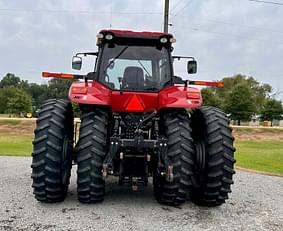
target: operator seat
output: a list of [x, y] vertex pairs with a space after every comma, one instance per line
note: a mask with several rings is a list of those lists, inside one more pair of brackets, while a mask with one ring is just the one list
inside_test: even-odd
[[122, 82], [122, 89], [135, 90], [143, 90], [144, 88], [144, 74], [142, 68], [133, 66], [130, 66], [125, 68], [123, 77]]

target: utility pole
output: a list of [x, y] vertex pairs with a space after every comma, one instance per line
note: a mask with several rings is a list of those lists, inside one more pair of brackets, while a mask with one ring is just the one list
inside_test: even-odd
[[169, 19], [169, 0], [165, 0], [164, 16], [164, 33], [168, 33]]

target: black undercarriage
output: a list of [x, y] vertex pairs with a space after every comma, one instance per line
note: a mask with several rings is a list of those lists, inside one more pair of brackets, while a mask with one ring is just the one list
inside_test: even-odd
[[166, 177], [168, 181], [173, 181], [173, 168], [171, 163], [167, 156], [167, 141], [166, 137], [162, 135], [162, 128], [160, 131], [160, 119], [156, 112], [152, 112], [150, 113], [115, 113], [112, 117], [112, 125], [110, 133], [109, 147], [107, 155], [104, 161], [102, 173], [104, 178], [108, 175], [112, 175], [119, 176], [119, 184], [131, 184], [133, 190], [137, 190], [139, 185], [147, 185], [148, 177], [153, 175], [154, 171], [157, 171], [157, 174]]

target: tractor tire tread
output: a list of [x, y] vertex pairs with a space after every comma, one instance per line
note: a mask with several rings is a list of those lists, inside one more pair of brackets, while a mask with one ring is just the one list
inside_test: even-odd
[[[71, 103], [65, 100], [60, 100], [52, 99], [44, 102], [41, 110], [39, 113], [39, 117], [36, 122], [37, 126], [34, 131], [35, 137], [33, 143], [32, 162], [31, 166], [32, 170], [31, 176], [33, 181], [32, 185], [35, 198], [40, 201], [50, 203], [62, 201], [66, 198], [71, 170], [71, 155], [73, 140], [73, 112]], [[62, 156], [62, 142], [64, 136], [68, 137], [67, 164], [63, 164]], [[62, 175], [66, 175], [66, 180], [64, 183], [61, 179]]]
[[105, 192], [105, 183], [102, 177], [102, 165], [107, 152], [107, 141], [106, 143], [108, 132], [108, 113], [105, 109], [99, 108], [95, 108], [91, 111], [83, 111], [81, 117], [80, 135], [79, 140], [76, 147], [77, 153], [77, 161], [78, 165], [77, 174], [78, 200], [83, 203], [95, 203], [103, 201]]

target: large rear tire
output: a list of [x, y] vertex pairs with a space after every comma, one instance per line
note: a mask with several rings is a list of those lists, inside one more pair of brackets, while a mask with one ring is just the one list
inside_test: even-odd
[[68, 101], [52, 99], [44, 103], [37, 120], [37, 126], [34, 132], [35, 136], [33, 143], [32, 164], [32, 176], [33, 182], [32, 187], [34, 188], [33, 192], [37, 201], [48, 202], [57, 202], [62, 201], [66, 198], [71, 171], [72, 163], [71, 154], [73, 146], [73, 116], [72, 105]]
[[99, 108], [95, 108], [89, 111], [82, 111], [81, 119], [80, 134], [79, 140], [76, 147], [77, 155], [77, 160], [78, 168], [77, 173], [78, 201], [85, 203], [94, 203], [98, 202], [103, 201], [105, 192], [105, 183], [102, 177], [102, 168], [103, 162], [107, 153], [108, 129], [108, 114], [107, 110]]
[[194, 187], [190, 191], [190, 196], [192, 201], [199, 205], [208, 206], [217, 206], [223, 204], [228, 197], [228, 195], [231, 191], [231, 184], [233, 184], [234, 164], [235, 163], [234, 156], [235, 149], [233, 146], [234, 139], [232, 135], [232, 130], [229, 124], [229, 120], [224, 112], [219, 109], [212, 107], [203, 107], [194, 111], [191, 118], [191, 125], [193, 129], [193, 136], [196, 149], [196, 153], [200, 158], [198, 159], [205, 159], [204, 169], [200, 169], [198, 164], [195, 165], [195, 174]]
[[193, 156], [194, 152], [193, 145], [193, 141], [191, 133], [191, 129], [189, 123], [190, 120], [186, 111], [180, 111], [176, 112], [171, 112], [165, 113], [161, 118], [163, 131], [168, 140], [168, 144], [167, 155], [171, 161], [173, 166], [173, 174], [174, 172], [173, 182], [168, 182], [165, 178], [160, 176], [156, 173], [154, 175], [154, 180], [153, 178], [155, 196], [158, 202], [164, 204], [176, 206], [181, 204], [185, 202], [187, 195], [187, 191], [192, 185], [191, 179], [193, 175]]

